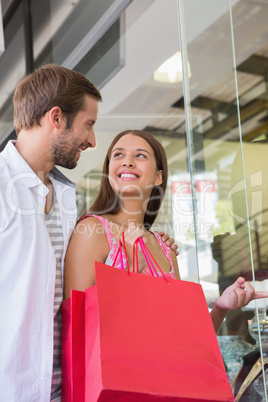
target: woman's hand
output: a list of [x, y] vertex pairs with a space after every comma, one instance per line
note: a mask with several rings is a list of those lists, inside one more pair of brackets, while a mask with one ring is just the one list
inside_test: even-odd
[[[126, 248], [127, 255], [130, 268], [131, 271], [133, 271], [133, 247], [136, 240], [140, 237], [142, 237], [144, 242], [146, 243], [146, 236], [145, 238], [146, 233], [143, 229], [137, 226], [136, 226], [135, 222], [131, 222], [128, 227], [128, 228], [124, 233]], [[144, 256], [141, 250], [139, 244], [138, 247], [138, 270], [140, 274], [146, 266], [146, 261]], [[136, 262], [135, 265], [134, 269], [136, 270]], [[123, 246], [123, 242], [122, 237], [121, 240]]]
[[243, 277], [239, 277], [234, 284], [225, 289], [221, 296], [218, 299], [215, 304], [215, 306], [222, 310], [232, 310], [239, 309], [246, 306], [248, 303], [254, 299], [258, 299], [268, 297], [268, 292], [262, 291], [256, 291], [253, 287], [250, 282], [246, 281]]
[[249, 302], [255, 299], [265, 298], [268, 297], [268, 291], [255, 291], [251, 283], [246, 281], [243, 277], [239, 277], [232, 285], [225, 289], [221, 296], [217, 300], [210, 314], [214, 327], [216, 333], [218, 332], [225, 317], [229, 310], [234, 310], [239, 309], [246, 306]]

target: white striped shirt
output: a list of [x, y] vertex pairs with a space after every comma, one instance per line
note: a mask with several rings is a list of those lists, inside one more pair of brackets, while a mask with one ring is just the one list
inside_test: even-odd
[[53, 204], [49, 214], [45, 214], [45, 222], [54, 251], [56, 260], [56, 277], [55, 282], [54, 305], [54, 339], [53, 362], [53, 368], [51, 392], [51, 401], [61, 402], [61, 324], [62, 318], [61, 309], [61, 305], [63, 298], [62, 278], [61, 267], [61, 261], [63, 253], [64, 245], [61, 221], [60, 218], [60, 213], [56, 195], [53, 188]]

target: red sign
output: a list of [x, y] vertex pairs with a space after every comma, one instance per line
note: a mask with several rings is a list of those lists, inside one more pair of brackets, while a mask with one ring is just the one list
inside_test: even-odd
[[[214, 180], [198, 180], [196, 183], [196, 191], [199, 193], [207, 193], [216, 192], [216, 181]], [[175, 194], [175, 193], [180, 194], [190, 194], [191, 192], [191, 186], [190, 182], [186, 181], [175, 181], [177, 182], [172, 182], [172, 193]]]

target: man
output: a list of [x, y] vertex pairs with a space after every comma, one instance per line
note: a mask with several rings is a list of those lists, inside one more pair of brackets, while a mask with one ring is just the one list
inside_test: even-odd
[[41, 67], [20, 81], [16, 89], [13, 100], [14, 106], [14, 125], [18, 137], [17, 141], [10, 141], [0, 155], [0, 168], [1, 172], [0, 187], [0, 362], [0, 400], [8, 402], [34, 402], [61, 401], [60, 388], [61, 378], [60, 355], [62, 283], [63, 263], [69, 239], [76, 222], [75, 186], [53, 166], [57, 165], [71, 169], [75, 167], [82, 152], [89, 147], [95, 147], [94, 125], [98, 114], [98, 102], [102, 100], [100, 93], [94, 85], [81, 74], [58, 65], [50, 64]]
[[[0, 156], [1, 182], [0, 193], [1, 216], [0, 221], [0, 253], [1, 257], [0, 282], [0, 330], [1, 334], [0, 349], [0, 401], [47, 401], [60, 399], [60, 306], [62, 298], [62, 274], [64, 257], [70, 236], [76, 221], [75, 186], [62, 175], [54, 166], [59, 165], [68, 168], [75, 167], [82, 151], [95, 145], [94, 125], [98, 115], [98, 102], [102, 100], [98, 89], [81, 74], [56, 65], [47, 65], [38, 69], [21, 81], [15, 90], [14, 99], [14, 124], [18, 138], [16, 142], [9, 142]], [[53, 377], [52, 375], [53, 355], [53, 320], [55, 328]]]

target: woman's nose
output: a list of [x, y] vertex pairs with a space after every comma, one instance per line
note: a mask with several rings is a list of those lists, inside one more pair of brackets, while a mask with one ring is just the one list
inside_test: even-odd
[[132, 157], [127, 157], [127, 159], [126, 157], [122, 163], [123, 166], [127, 166], [132, 167], [136, 164], [135, 163]]

